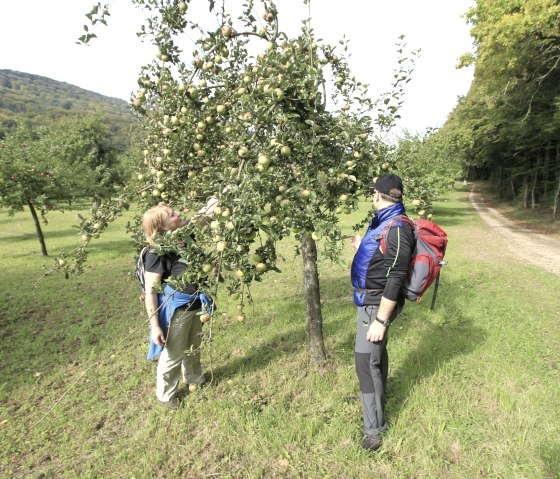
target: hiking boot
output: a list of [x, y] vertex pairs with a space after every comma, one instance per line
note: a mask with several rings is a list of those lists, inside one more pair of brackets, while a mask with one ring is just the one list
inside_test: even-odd
[[382, 441], [382, 440], [380, 435], [365, 435], [361, 443], [361, 447], [371, 452], [375, 452], [376, 451], [381, 447]]
[[178, 398], [174, 397], [168, 401], [162, 401], [158, 399], [159, 404], [167, 409], [176, 410], [180, 407], [180, 402]]

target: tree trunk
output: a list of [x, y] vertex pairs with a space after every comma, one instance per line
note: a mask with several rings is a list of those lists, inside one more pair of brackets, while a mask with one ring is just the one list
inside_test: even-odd
[[504, 196], [502, 189], [502, 165], [499, 165], [496, 172], [496, 176], [495, 181], [496, 187], [495, 191], [498, 193], [498, 197], [503, 198]]
[[531, 193], [531, 209], [535, 209], [537, 205], [536, 191], [539, 174], [539, 171], [541, 167], [541, 161], [543, 157], [541, 150], [537, 154], [537, 158], [535, 168], [534, 166], [532, 174]]
[[523, 177], [523, 206], [524, 208], [528, 208], [528, 181], [526, 173]]
[[310, 237], [306, 237], [301, 241], [303, 262], [304, 289], [307, 308], [307, 326], [309, 359], [312, 366], [319, 366], [326, 361], [326, 356], [323, 337], [323, 324], [320, 297], [319, 277], [317, 267], [317, 250], [315, 241]]
[[536, 182], [536, 176], [537, 176], [536, 172], [533, 172], [533, 176], [531, 184], [531, 190], [530, 194], [531, 198], [531, 209], [535, 209], [536, 205], [536, 198], [535, 194]]
[[548, 196], [548, 184], [550, 176], [551, 152], [553, 147], [550, 142], [545, 148], [545, 155], [543, 169], [543, 179], [542, 177], [543, 185], [543, 201], [546, 205], [549, 199]]
[[45, 242], [44, 237], [38, 216], [32, 202], [28, 199], [28, 205], [34, 221], [37, 233], [38, 238], [41, 245], [42, 256], [48, 256]]
[[560, 173], [558, 176], [558, 183], [555, 196], [554, 198], [553, 209], [553, 219], [556, 220], [560, 215], [559, 216], [560, 204], [559, 206], [560, 200]]
[[[556, 192], [554, 197], [553, 210], [553, 219], [555, 220], [559, 216], [560, 204], [560, 169], [557, 169], [556, 173], [557, 185]], [[556, 160], [557, 164], [560, 164], [560, 144], [557, 144], [556, 151]]]

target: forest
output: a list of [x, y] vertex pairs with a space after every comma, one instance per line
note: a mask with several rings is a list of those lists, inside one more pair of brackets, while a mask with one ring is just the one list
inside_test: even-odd
[[0, 71], [0, 138], [5, 137], [8, 131], [15, 126], [17, 119], [24, 119], [30, 125], [35, 127], [44, 126], [55, 121], [65, 118], [98, 115], [102, 117], [106, 123], [110, 134], [110, 142], [121, 150], [128, 148], [130, 141], [130, 126], [136, 121], [127, 102], [116, 98], [110, 98], [97, 93], [86, 90], [73, 85], [30, 73], [19, 72], [5, 69]]
[[558, 220], [560, 213], [560, 4], [553, 0], [478, 0], [467, 16], [476, 51], [464, 55], [460, 61], [460, 66], [475, 64], [474, 80], [466, 97], [460, 100], [443, 127], [427, 140], [428, 153], [460, 162], [465, 178], [490, 180], [493, 193], [526, 209], [547, 212], [548, 218]]

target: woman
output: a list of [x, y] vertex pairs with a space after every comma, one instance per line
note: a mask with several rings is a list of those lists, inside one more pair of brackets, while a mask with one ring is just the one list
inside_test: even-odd
[[[175, 409], [180, 405], [176, 395], [181, 374], [185, 383], [192, 390], [205, 381], [200, 362], [200, 352], [202, 323], [200, 319], [200, 311], [203, 302], [209, 307], [209, 301], [203, 294], [198, 292], [196, 285], [189, 285], [179, 292], [169, 285], [164, 285], [163, 293], [157, 294], [158, 286], [168, 278], [180, 276], [188, 267], [175, 252], [160, 256], [150, 250], [144, 256], [145, 304], [150, 323], [150, 349], [147, 358], [154, 359], [159, 355], [156, 378], [156, 396], [162, 405]], [[155, 237], [175, 230], [187, 224], [179, 214], [166, 204], [160, 204], [149, 209], [143, 214], [142, 225], [148, 245], [155, 245]], [[217, 204], [217, 200], [211, 200], [202, 212], [210, 215]]]

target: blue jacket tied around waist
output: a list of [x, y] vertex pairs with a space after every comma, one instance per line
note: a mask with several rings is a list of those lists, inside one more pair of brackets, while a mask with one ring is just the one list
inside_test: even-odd
[[[211, 313], [213, 310], [213, 302], [211, 298], [207, 297], [204, 293], [190, 294], [183, 293], [176, 290], [171, 286], [166, 284], [163, 293], [158, 294], [158, 322], [165, 336], [166, 336], [172, 318], [176, 310], [189, 304], [199, 298], [205, 310]], [[164, 347], [163, 345], [157, 345], [153, 342], [150, 333], [150, 340], [147, 360], [154, 360], [160, 355]]]
[[381, 234], [387, 223], [396, 216], [403, 215], [405, 211], [404, 207], [402, 203], [398, 203], [394, 205], [375, 212], [374, 216], [362, 240], [353, 260], [351, 271], [351, 281], [354, 288], [354, 301], [357, 306], [363, 306], [363, 302], [366, 294], [364, 291], [356, 291], [366, 289], [368, 268], [375, 253], [379, 247], [379, 240], [377, 239]]

